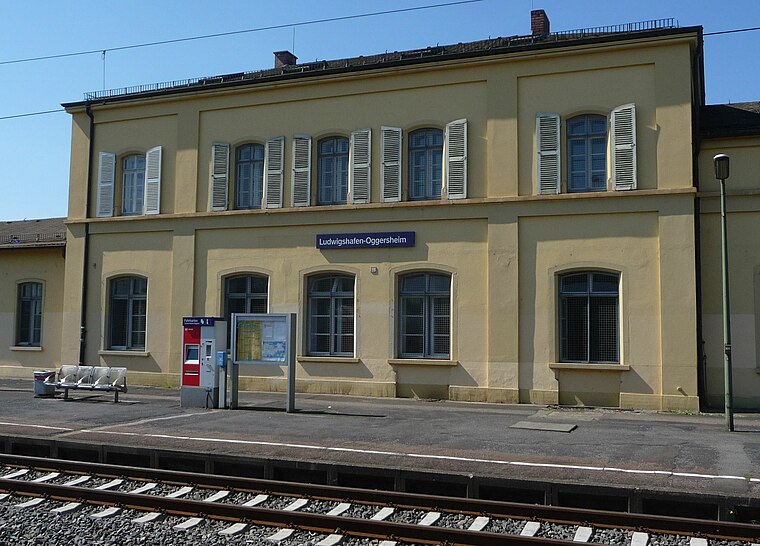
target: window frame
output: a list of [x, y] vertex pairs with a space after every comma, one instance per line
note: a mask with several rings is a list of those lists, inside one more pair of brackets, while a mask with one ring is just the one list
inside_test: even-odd
[[[322, 138], [317, 141], [316, 202], [318, 206], [337, 205], [344, 205], [348, 203], [348, 188], [350, 148], [350, 138], [342, 135], [333, 135]], [[330, 162], [332, 169], [332, 176], [330, 176], [331, 194], [328, 199], [323, 199], [323, 193], [325, 185], [326, 172], [323, 163]], [[322, 147], [332, 141], [334, 147], [332, 152], [323, 152]], [[345, 152], [336, 151], [338, 142], [345, 144]], [[340, 163], [344, 166], [341, 177]]]
[[[138, 216], [144, 214], [145, 200], [145, 189], [147, 158], [145, 153], [131, 153], [121, 157], [120, 163], [121, 171], [121, 204], [120, 208], [122, 216]], [[142, 166], [128, 167], [127, 162], [133, 159], [142, 160]], [[127, 188], [134, 186], [134, 194], [128, 201], [127, 197]], [[139, 203], [139, 210], [135, 209], [127, 210], [127, 202], [132, 207], [136, 207]], [[139, 182], [139, 175], [143, 175], [141, 185]]]
[[[310, 275], [306, 278], [306, 302], [307, 306], [306, 319], [306, 352], [307, 356], [328, 357], [354, 357], [356, 350], [356, 284], [357, 280], [356, 275], [344, 272], [332, 272], [328, 273], [318, 273]], [[343, 313], [341, 307], [342, 301], [351, 298], [351, 318], [352, 330], [350, 334], [343, 333], [336, 325], [349, 317]], [[329, 314], [315, 314], [316, 299], [329, 300]], [[326, 316], [329, 320], [328, 332], [316, 332], [314, 318], [325, 318]], [[316, 342], [317, 336], [325, 336], [329, 336], [328, 351], [320, 351], [316, 349]], [[332, 279], [330, 291], [321, 291], [313, 290], [313, 284], [327, 279]], [[336, 289], [336, 285], [339, 281], [348, 279], [353, 283], [351, 292]], [[340, 345], [341, 337], [351, 336], [351, 351], [340, 351]]]
[[[407, 144], [406, 149], [408, 166], [407, 171], [407, 197], [409, 201], [439, 200], [443, 199], [445, 131], [438, 127], [422, 127], [407, 133]], [[414, 174], [415, 168], [423, 168], [424, 190], [421, 196], [415, 193], [415, 178]], [[425, 144], [421, 146], [413, 146], [414, 137], [425, 133]], [[414, 163], [417, 156], [415, 152], [424, 154], [424, 166], [420, 167]], [[434, 134], [440, 138], [440, 146], [436, 144], [429, 144], [427, 139]], [[434, 166], [438, 164], [438, 172], [437, 189], [434, 177]], [[435, 162], [435, 154], [440, 154], [440, 160]]]
[[[557, 315], [558, 347], [559, 363], [595, 364], [610, 364], [615, 365], [622, 364], [621, 351], [621, 284], [622, 276], [620, 272], [607, 270], [578, 270], [563, 272], [557, 275]], [[592, 316], [592, 300], [614, 297], [615, 307], [615, 317], [607, 326], [614, 325], [614, 347], [615, 359], [592, 359], [592, 340], [594, 319], [599, 317]], [[585, 355], [586, 359], [570, 358], [568, 349], [569, 338], [568, 329], [569, 320], [566, 302], [571, 299], [585, 300]], [[581, 275], [586, 275], [584, 291], [563, 290], [563, 279]], [[615, 290], [594, 290], [594, 278], [595, 274], [615, 278]], [[596, 352], [601, 352], [600, 348], [596, 346]]]
[[[564, 123], [565, 135], [565, 148], [567, 155], [567, 164], [565, 170], [567, 193], [608, 192], [609, 168], [609, 142], [610, 136], [608, 115], [596, 113], [585, 113], [566, 118]], [[571, 186], [573, 178], [573, 158], [580, 154], [572, 154], [572, 144], [581, 142], [584, 144], [583, 161], [584, 165], [582, 173], [584, 186], [575, 188]], [[604, 169], [602, 178], [603, 184], [595, 188], [593, 181], [595, 173], [600, 173], [599, 169], [593, 169], [594, 159], [603, 161]], [[585, 126], [583, 134], [571, 135], [570, 129], [572, 124], [583, 120]], [[603, 141], [603, 157], [593, 157], [600, 154], [593, 153], [593, 141]], [[592, 125], [594, 121], [601, 121], [605, 132], [593, 132]]]
[[[223, 315], [228, 321], [231, 325], [230, 294], [236, 295], [236, 299], [245, 299], [245, 313], [268, 313], [269, 307], [269, 298], [270, 278], [267, 274], [243, 272], [231, 274], [223, 278]], [[245, 292], [230, 292], [230, 285], [233, 281], [245, 278], [246, 280], [246, 288]], [[266, 284], [266, 290], [255, 292], [251, 289], [254, 279], [263, 280]], [[256, 301], [264, 300], [264, 311], [253, 310], [252, 303]]]
[[[120, 275], [108, 279], [108, 299], [107, 344], [108, 350], [121, 351], [145, 351], [147, 346], [147, 337], [148, 329], [147, 324], [148, 278], [140, 275]], [[126, 345], [114, 345], [115, 311], [115, 301], [126, 301], [126, 321], [123, 336]], [[142, 337], [142, 343], [134, 343], [134, 335], [140, 331], [135, 329], [134, 320], [136, 316], [142, 316], [145, 327]], [[129, 288], [126, 294], [114, 294], [117, 282], [122, 280], [129, 280]], [[135, 315], [134, 308], [136, 302], [144, 302], [143, 312]], [[136, 293], [135, 288], [136, 281], [144, 282], [144, 293]]]
[[[265, 157], [266, 156], [265, 145], [258, 142], [247, 142], [235, 146], [234, 183], [233, 209], [238, 210], [254, 210], [262, 208], [264, 189], [264, 181], [265, 175], [264, 171]], [[244, 205], [241, 200], [242, 178], [240, 171], [241, 165], [249, 165], [251, 170], [250, 179], [247, 183], [248, 203]], [[247, 148], [251, 148], [251, 159], [240, 160], [240, 153]], [[258, 181], [256, 177], [256, 166], [260, 166]], [[261, 159], [256, 159], [256, 150], [260, 151]]]
[[[452, 355], [453, 291], [453, 274], [442, 271], [411, 271], [397, 276], [397, 310], [398, 314], [397, 327], [397, 353], [399, 358], [406, 359], [417, 359], [450, 360]], [[435, 337], [442, 335], [435, 333], [435, 320], [437, 316], [434, 311], [434, 300], [446, 298], [448, 305], [448, 319], [447, 323], [448, 353], [435, 352]], [[422, 314], [410, 316], [421, 318], [423, 327], [422, 334], [409, 334], [406, 329], [406, 319], [410, 315], [404, 312], [406, 301], [412, 298], [422, 299]], [[410, 335], [422, 336], [423, 353], [405, 351], [405, 338]], [[404, 291], [404, 281], [409, 278], [424, 276], [425, 289], [421, 291]], [[446, 278], [448, 282], [446, 291], [430, 289], [432, 277]]]
[[[41, 347], [44, 292], [44, 283], [40, 281], [30, 280], [17, 283], [16, 314], [14, 342], [16, 347]], [[25, 303], [31, 304], [32, 309], [27, 319], [28, 324], [24, 326], [24, 313], [23, 309]], [[25, 287], [30, 287], [38, 290], [38, 294], [34, 293], [27, 296], [23, 295], [23, 291]], [[22, 329], [25, 327], [28, 331], [27, 336], [22, 340]], [[38, 327], [35, 325], [39, 323]]]

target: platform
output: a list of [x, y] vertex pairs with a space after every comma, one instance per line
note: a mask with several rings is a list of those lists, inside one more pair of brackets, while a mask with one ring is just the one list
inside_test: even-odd
[[736, 414], [736, 432], [725, 432], [723, 414], [689, 415], [648, 411], [490, 404], [303, 394], [296, 395], [296, 413], [285, 413], [285, 394], [243, 392], [238, 410], [209, 410], [180, 407], [178, 389], [132, 388], [115, 405], [110, 396], [76, 392], [73, 400], [34, 398], [32, 381], [0, 380], [0, 435], [136, 447], [298, 462], [302, 466], [332, 464], [510, 479], [698, 493], [749, 499], [751, 504], [760, 507], [760, 414]]

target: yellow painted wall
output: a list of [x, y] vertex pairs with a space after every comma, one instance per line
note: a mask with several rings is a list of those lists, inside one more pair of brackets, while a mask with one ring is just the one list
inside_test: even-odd
[[[7, 377], [16, 377], [31, 378], [34, 370], [53, 370], [61, 364], [61, 348], [60, 344], [62, 323], [64, 263], [64, 248], [36, 248], [25, 250], [0, 250], [0, 374]], [[40, 347], [16, 347], [18, 284], [31, 281], [43, 283], [42, 322], [42, 330]]]

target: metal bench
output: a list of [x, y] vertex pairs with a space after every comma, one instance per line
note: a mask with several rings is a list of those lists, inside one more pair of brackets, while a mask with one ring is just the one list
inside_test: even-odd
[[58, 372], [57, 380], [51, 378], [45, 383], [54, 385], [56, 389], [64, 389], [64, 399], [68, 400], [69, 390], [85, 390], [114, 393], [114, 402], [118, 403], [119, 392], [127, 392], [126, 377], [127, 369], [122, 367], [104, 367], [69, 365], [62, 365]]

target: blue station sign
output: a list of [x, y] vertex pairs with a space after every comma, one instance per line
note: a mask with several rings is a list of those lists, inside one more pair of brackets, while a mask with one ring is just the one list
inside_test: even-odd
[[316, 248], [323, 249], [345, 249], [368, 248], [411, 247], [415, 247], [415, 232], [376, 232], [372, 233], [352, 233], [330, 234], [318, 234], [316, 237]]

